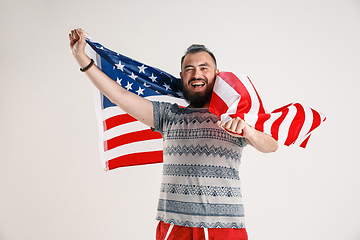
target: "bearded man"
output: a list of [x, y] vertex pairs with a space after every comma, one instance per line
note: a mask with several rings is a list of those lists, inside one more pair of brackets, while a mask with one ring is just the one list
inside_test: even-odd
[[214, 239], [218, 240], [247, 239], [244, 218], [244, 211], [240, 186], [239, 166], [243, 148], [248, 144], [263, 152], [273, 152], [277, 150], [277, 141], [272, 137], [253, 128], [239, 118], [235, 118], [221, 125], [219, 118], [208, 110], [216, 77], [219, 72], [214, 54], [202, 45], [193, 45], [188, 48], [185, 54], [181, 59], [181, 78], [184, 96], [190, 105], [185, 108], [170, 103], [150, 101], [126, 90], [93, 65], [93, 61], [86, 55], [84, 50], [86, 43], [83, 29], [74, 29], [69, 35], [71, 50], [81, 69], [100, 91], [123, 110], [140, 121], [162, 134], [163, 140], [163, 175], [156, 218], [159, 222], [157, 229], [156, 240]]

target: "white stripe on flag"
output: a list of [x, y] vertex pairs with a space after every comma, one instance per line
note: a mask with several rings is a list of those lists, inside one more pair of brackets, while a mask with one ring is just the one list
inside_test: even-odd
[[241, 98], [241, 97], [235, 90], [235, 89], [228, 85], [228, 83], [223, 80], [219, 75], [215, 83], [216, 87], [214, 85], [214, 91], [225, 103], [228, 107], [228, 108], [227, 112], [221, 115], [221, 120], [223, 124], [229, 120], [231, 120], [232, 119], [228, 116], [231, 114], [235, 114], [237, 110], [237, 106]]
[[254, 88], [249, 79], [247, 75], [243, 74], [238, 74], [237, 76], [241, 81], [243, 83], [247, 90], [250, 95], [251, 101], [251, 108], [248, 113], [251, 114], [258, 114], [260, 106], [260, 103], [257, 95]]
[[143, 130], [147, 130], [150, 129], [149, 126], [146, 125], [138, 121], [134, 121], [136, 122], [132, 122], [120, 125], [110, 129], [109, 130], [104, 132], [104, 135], [105, 139], [111, 139], [118, 136], [129, 133]]
[[308, 107], [303, 106], [303, 107], [305, 114], [305, 121], [303, 125], [299, 134], [299, 136], [295, 142], [294, 145], [299, 145], [309, 136], [309, 132], [311, 128], [313, 121], [313, 114], [312, 110]]
[[253, 127], [255, 127], [255, 125], [258, 119], [258, 114], [244, 114], [244, 121], [248, 124]]
[[123, 145], [110, 150], [105, 152], [105, 157], [107, 160], [115, 158], [124, 155], [135, 153], [145, 152], [150, 151], [148, 152], [157, 151], [161, 151], [163, 148], [163, 140], [161, 139], [156, 139], [154, 140], [150, 140], [132, 143]]
[[[318, 126], [316, 127], [310, 132], [309, 132], [305, 135], [303, 137], [299, 136], [297, 140], [294, 143], [294, 145], [299, 145], [297, 146], [301, 145], [304, 140], [307, 140], [305, 139], [315, 131], [313, 130], [316, 130]], [[317, 112], [320, 116], [320, 125], [325, 119], [325, 115], [321, 113]], [[312, 116], [313, 118], [313, 113]], [[305, 108], [307, 108], [306, 106]], [[312, 126], [312, 123], [311, 124]]]
[[291, 124], [293, 120], [296, 115], [297, 111], [297, 108], [293, 105], [291, 105], [288, 107], [289, 111], [281, 123], [279, 127], [278, 134], [278, 141], [283, 143], [286, 141], [290, 127]]
[[271, 115], [269, 119], [265, 121], [264, 126], [264, 130], [263, 132], [268, 134], [271, 135], [272, 135], [271, 132], [271, 128], [274, 121], [278, 119], [281, 115], [281, 111], [280, 113], [271, 113]]
[[113, 107], [108, 107], [102, 110], [103, 121], [104, 120], [105, 120], [112, 117], [123, 114], [127, 114], [124, 111], [117, 106], [111, 106]]

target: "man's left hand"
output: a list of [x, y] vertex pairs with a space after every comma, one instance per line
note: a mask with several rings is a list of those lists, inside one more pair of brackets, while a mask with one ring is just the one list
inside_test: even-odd
[[246, 123], [245, 121], [238, 117], [228, 120], [225, 124], [221, 124], [221, 120], [217, 122], [218, 126], [227, 131], [231, 135], [237, 137], [244, 137], [247, 143], [251, 145], [259, 151], [265, 153], [270, 152], [274, 152], [278, 149], [278, 144], [276, 140], [271, 136], [267, 134], [257, 130], [251, 126]]
[[254, 135], [256, 130], [245, 122], [245, 121], [238, 117], [237, 117], [228, 121], [224, 124], [221, 124], [221, 120], [217, 122], [218, 126], [227, 131], [231, 135], [237, 137], [251, 138], [252, 135]]

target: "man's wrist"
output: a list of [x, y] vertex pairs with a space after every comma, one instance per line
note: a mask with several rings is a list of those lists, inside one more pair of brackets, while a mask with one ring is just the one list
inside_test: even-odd
[[258, 137], [259, 137], [258, 134], [260, 133], [258, 133], [259, 131], [254, 128], [255, 127], [249, 126], [248, 133], [246, 137], [249, 141], [254, 142], [256, 142]]
[[91, 59], [84, 53], [80, 53], [82, 54], [74, 54], [74, 56], [78, 63], [80, 67], [80, 68], [84, 68], [84, 67], [88, 66], [91, 61]]

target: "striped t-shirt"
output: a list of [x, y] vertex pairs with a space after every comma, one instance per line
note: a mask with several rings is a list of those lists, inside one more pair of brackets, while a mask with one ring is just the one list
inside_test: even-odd
[[243, 148], [246, 144], [244, 138], [235, 138], [217, 126], [218, 117], [209, 112], [207, 108], [182, 108], [175, 104], [160, 102], [153, 102], [155, 131], [161, 132], [163, 139], [163, 156], [164, 160], [162, 181], [156, 219], [169, 223], [182, 226], [209, 228], [244, 228], [244, 211], [240, 187], [239, 166]]

